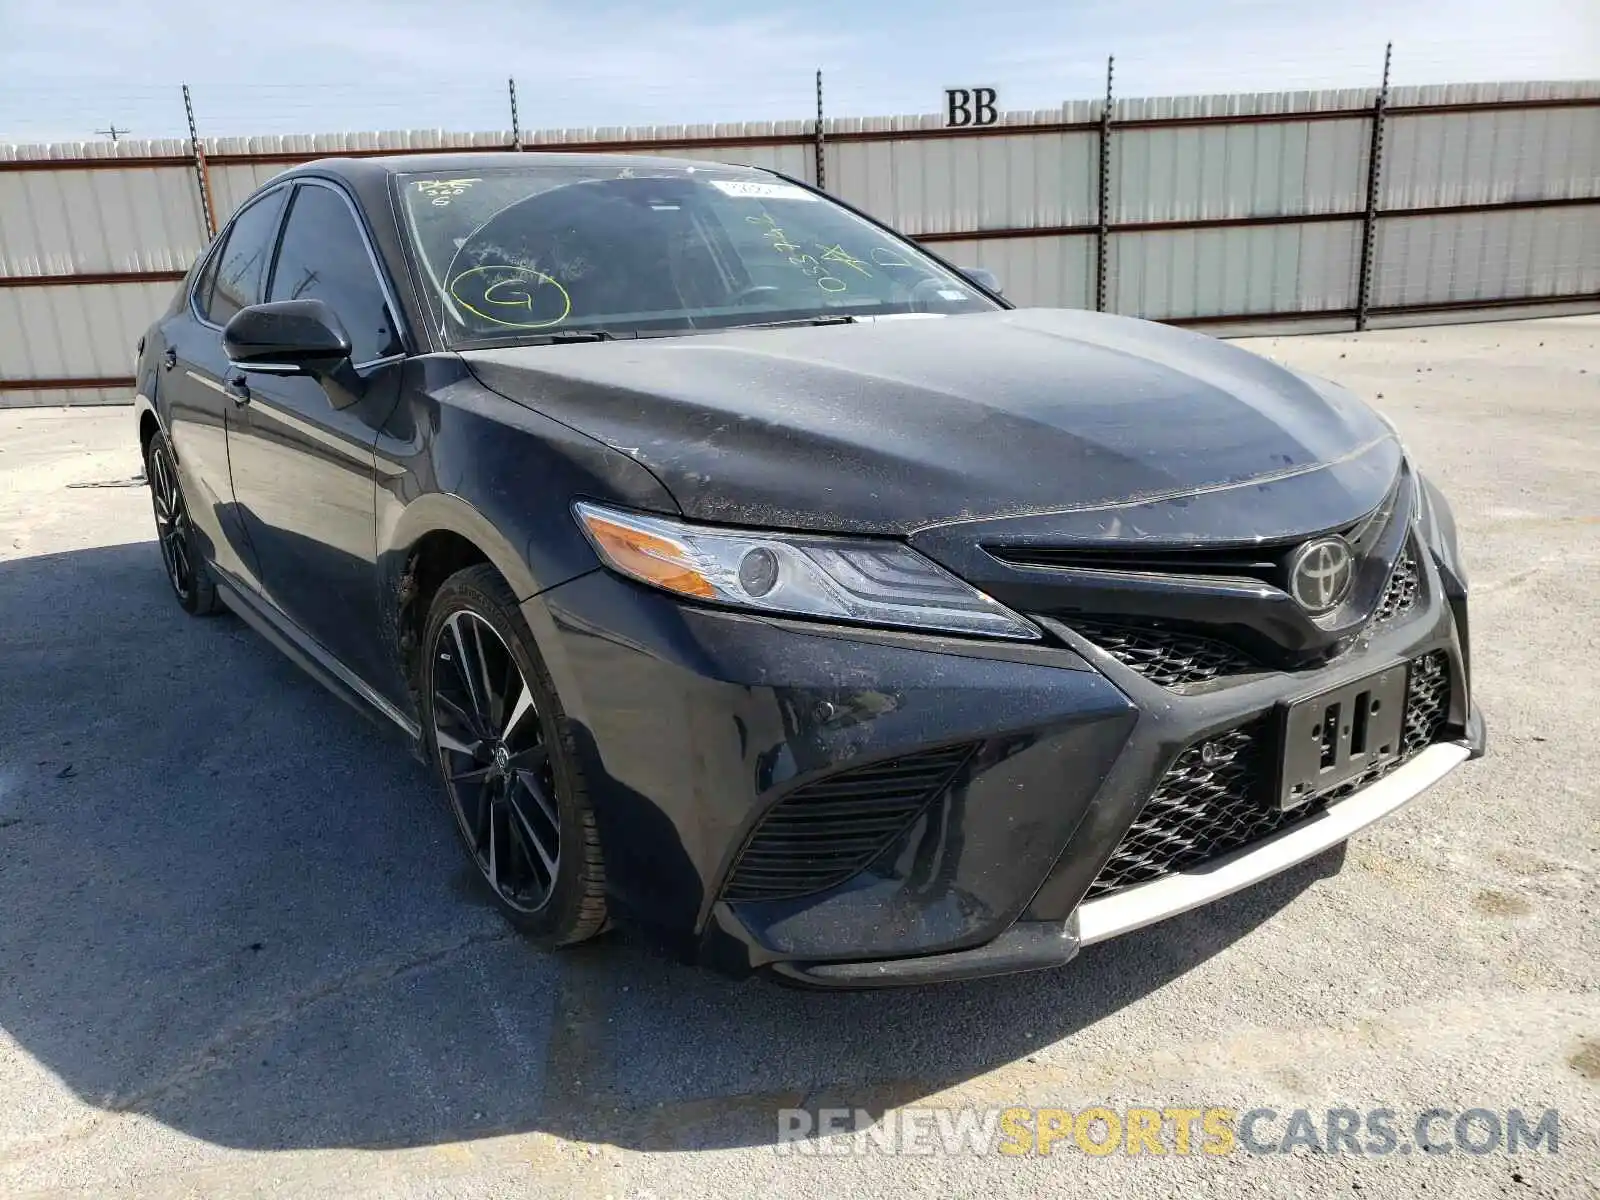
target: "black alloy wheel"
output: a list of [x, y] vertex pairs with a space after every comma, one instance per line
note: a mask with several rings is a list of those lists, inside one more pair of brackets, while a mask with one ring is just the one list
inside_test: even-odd
[[171, 448], [164, 434], [158, 432], [151, 439], [146, 452], [146, 477], [150, 488], [159, 548], [169, 582], [181, 607], [191, 615], [205, 615], [219, 609], [214, 585], [196, 549], [192, 528]]
[[435, 600], [429, 621], [424, 686], [426, 734], [463, 842], [498, 907], [521, 930], [554, 946], [584, 939], [604, 925], [603, 879], [598, 840], [577, 768], [562, 738], [559, 705], [507, 588], [492, 568], [475, 566], [447, 580]]

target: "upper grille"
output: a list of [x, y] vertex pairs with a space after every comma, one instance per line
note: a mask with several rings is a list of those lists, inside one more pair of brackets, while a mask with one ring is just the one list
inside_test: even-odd
[[1214, 549], [1202, 547], [1171, 550], [1151, 549], [1091, 549], [1076, 547], [1037, 546], [984, 546], [990, 555], [1013, 565], [1065, 569], [1109, 571], [1121, 573], [1153, 574], [1251, 579], [1277, 586], [1283, 583], [1282, 557], [1294, 549], [1293, 543], [1277, 546]]
[[1410, 612], [1417, 604], [1420, 593], [1420, 569], [1409, 539], [1394, 567], [1373, 618], [1374, 623], [1389, 621]]
[[[983, 549], [995, 559], [1017, 566], [1073, 571], [1096, 571], [1123, 574], [1182, 576], [1254, 580], [1284, 590], [1287, 586], [1287, 563], [1294, 550], [1318, 532], [1314, 530], [1296, 539], [1228, 546], [1192, 546], [1168, 548], [1133, 545], [1106, 547], [984, 544]], [[1389, 526], [1408, 477], [1403, 471], [1379, 506], [1359, 521], [1330, 531], [1347, 539], [1358, 558], [1365, 558]]]
[[1073, 628], [1119, 661], [1157, 684], [1175, 689], [1225, 676], [1260, 670], [1260, 665], [1242, 651], [1228, 643], [1199, 635], [1162, 629], [1090, 620], [1072, 620]]
[[[1408, 678], [1404, 737], [1400, 755], [1290, 811], [1280, 811], [1273, 802], [1273, 754], [1275, 740], [1265, 717], [1187, 747], [1175, 760], [1085, 895], [1090, 899], [1192, 868], [1280, 831], [1378, 779], [1431, 744], [1438, 735], [1449, 711], [1449, 664], [1443, 651], [1436, 651], [1412, 661]], [[1214, 765], [1204, 764], [1209, 753]]]
[[842, 771], [795, 789], [776, 803], [761, 820], [735, 863], [722, 895], [730, 901], [787, 899], [831, 888], [848, 879], [875, 860], [951, 782], [972, 753], [973, 746], [965, 743]]

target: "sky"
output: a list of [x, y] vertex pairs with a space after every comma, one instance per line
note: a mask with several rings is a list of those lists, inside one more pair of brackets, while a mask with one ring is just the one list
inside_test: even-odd
[[135, 139], [182, 136], [186, 128], [180, 85], [189, 82], [203, 137], [400, 129], [497, 130], [510, 128], [507, 78], [516, 78], [522, 129], [810, 118], [816, 110], [814, 71], [822, 69], [829, 116], [937, 112], [946, 86], [994, 86], [1003, 110], [1040, 109], [1104, 94], [1107, 55], [1116, 55], [1115, 88], [1119, 97], [1372, 86], [1379, 80], [1385, 41], [1394, 41], [1394, 84], [1600, 77], [1600, 0], [990, 0], [878, 0], [678, 0], [674, 3], [519, 0], [0, 0], [0, 142], [98, 141], [113, 123]]

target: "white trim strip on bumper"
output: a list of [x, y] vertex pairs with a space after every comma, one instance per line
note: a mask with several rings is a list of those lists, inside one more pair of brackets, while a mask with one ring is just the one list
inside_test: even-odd
[[1427, 789], [1469, 757], [1470, 750], [1462, 743], [1437, 743], [1391, 773], [1291, 830], [1207, 864], [1204, 868], [1145, 883], [1080, 905], [1076, 911], [1080, 944], [1088, 945], [1115, 937], [1200, 906], [1254, 884], [1318, 854], [1395, 811]]

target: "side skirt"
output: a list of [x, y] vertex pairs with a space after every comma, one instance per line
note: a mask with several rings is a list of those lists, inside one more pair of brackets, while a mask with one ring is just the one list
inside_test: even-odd
[[214, 564], [207, 562], [207, 567], [229, 608], [261, 635], [330, 691], [370, 718], [383, 718], [399, 728], [407, 737], [414, 755], [424, 762], [419, 724], [397, 708], [310, 637], [285, 615]]

